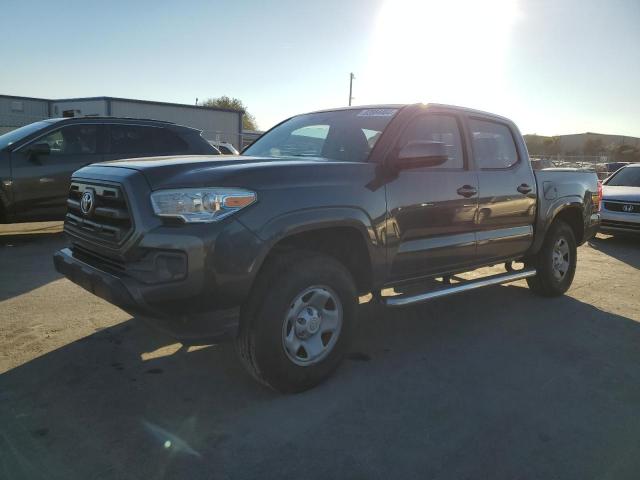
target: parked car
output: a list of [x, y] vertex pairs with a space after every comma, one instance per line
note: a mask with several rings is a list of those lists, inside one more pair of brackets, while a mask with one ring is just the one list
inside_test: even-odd
[[603, 199], [601, 213], [602, 224], [601, 229], [609, 233], [640, 233], [640, 163], [635, 164], [628, 164], [619, 169], [610, 177], [603, 182]]
[[210, 144], [220, 151], [221, 154], [226, 155], [239, 155], [238, 151], [233, 144], [227, 142], [209, 141]]
[[[73, 176], [65, 228], [72, 245], [54, 254], [56, 269], [86, 289], [131, 313], [150, 320], [182, 337], [197, 335], [204, 319], [208, 336], [233, 335], [245, 367], [260, 381], [282, 392], [301, 391], [320, 383], [340, 364], [355, 333], [358, 295], [372, 292], [374, 299], [390, 307], [400, 307], [485, 286], [526, 279], [531, 290], [545, 296], [561, 295], [571, 286], [576, 266], [577, 247], [594, 234], [599, 224], [598, 180], [594, 172], [568, 170], [532, 170], [522, 136], [510, 119], [479, 111], [439, 105], [383, 105], [323, 111], [296, 116], [274, 127], [244, 151], [243, 156], [226, 159], [188, 158], [135, 160], [97, 164], [79, 170]], [[451, 284], [451, 275], [505, 262], [505, 273]], [[425, 288], [427, 278], [436, 282], [436, 288]], [[516, 259], [524, 262], [524, 268], [515, 270]], [[391, 286], [397, 295], [385, 296]]]
[[0, 222], [5, 223], [63, 219], [67, 208], [67, 199], [71, 175], [74, 171], [88, 164], [125, 158], [170, 155], [213, 155], [220, 153], [201, 137], [199, 130], [162, 121], [106, 117], [80, 117], [42, 120], [17, 129], [0, 136]]
[[623, 167], [630, 164], [630, 162], [610, 162], [605, 164], [605, 170], [610, 174], [614, 173]]

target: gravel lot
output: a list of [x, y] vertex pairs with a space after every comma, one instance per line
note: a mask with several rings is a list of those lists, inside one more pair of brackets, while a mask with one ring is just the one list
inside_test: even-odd
[[0, 479], [312, 478], [562, 479], [638, 479], [640, 466], [640, 240], [601, 236], [579, 249], [578, 271], [572, 290], [563, 298], [543, 299], [533, 296], [522, 282], [468, 293], [403, 310], [386, 311], [372, 304], [361, 305], [361, 333], [349, 359], [331, 380], [315, 390], [294, 396], [282, 396], [260, 387], [242, 370], [231, 345], [185, 346], [155, 331], [57, 275], [52, 266], [51, 253], [66, 243], [58, 223], [0, 226]]

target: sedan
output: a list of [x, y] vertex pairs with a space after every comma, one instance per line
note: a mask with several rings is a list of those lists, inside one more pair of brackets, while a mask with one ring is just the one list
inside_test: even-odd
[[626, 165], [603, 182], [603, 197], [601, 209], [601, 230], [611, 233], [640, 233], [640, 163]]

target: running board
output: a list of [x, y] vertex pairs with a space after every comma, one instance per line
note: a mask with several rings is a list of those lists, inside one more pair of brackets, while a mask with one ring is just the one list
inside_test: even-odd
[[455, 294], [480, 288], [493, 285], [498, 285], [532, 277], [536, 275], [536, 269], [527, 269], [518, 271], [490, 276], [474, 280], [465, 281], [455, 285], [449, 286], [436, 290], [415, 295], [401, 295], [386, 297], [382, 297], [382, 303], [387, 306], [392, 307], [400, 307], [428, 301], [433, 299]]

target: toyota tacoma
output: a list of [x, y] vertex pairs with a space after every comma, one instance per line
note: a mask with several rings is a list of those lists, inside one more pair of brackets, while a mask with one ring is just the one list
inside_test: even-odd
[[[525, 279], [533, 292], [543, 296], [561, 296], [571, 285], [576, 267], [576, 247], [595, 234], [599, 225], [600, 190], [595, 172], [562, 169], [533, 171], [523, 139], [515, 124], [504, 117], [469, 109], [435, 104], [358, 106], [293, 116], [269, 130], [239, 156], [180, 156], [122, 160], [87, 166], [73, 173], [64, 228], [71, 245], [53, 256], [57, 270], [82, 287], [138, 317], [149, 319], [182, 339], [200, 335], [235, 338], [240, 358], [256, 379], [281, 392], [303, 391], [320, 383], [340, 364], [355, 333], [358, 297], [371, 292], [373, 300], [390, 307], [400, 307], [477, 288]], [[497, 264], [506, 266], [504, 272], [461, 281], [458, 274]]]

